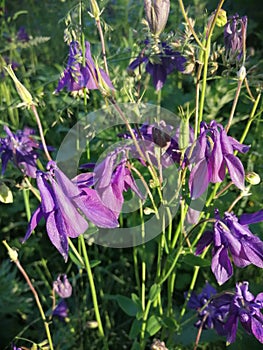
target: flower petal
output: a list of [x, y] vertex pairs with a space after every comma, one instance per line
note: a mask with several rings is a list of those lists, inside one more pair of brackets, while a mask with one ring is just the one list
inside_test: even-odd
[[24, 243], [30, 236], [32, 232], [36, 227], [43, 216], [43, 213], [41, 209], [41, 206], [39, 206], [32, 215], [29, 223], [27, 231], [24, 238], [23, 237], [22, 243]]
[[229, 258], [227, 249], [223, 246], [222, 246], [214, 252], [213, 255], [211, 267], [219, 285], [221, 285], [225, 283], [233, 274], [233, 270], [231, 262]]
[[194, 200], [201, 196], [204, 193], [208, 186], [210, 179], [211, 176], [211, 172], [208, 166], [206, 159], [202, 159], [202, 160], [198, 162], [192, 170], [190, 174], [189, 181], [189, 186], [191, 194], [191, 199]]
[[225, 154], [224, 157], [231, 179], [236, 186], [240, 189], [243, 190], [245, 187], [244, 182], [245, 174], [242, 162], [237, 157], [232, 154]]

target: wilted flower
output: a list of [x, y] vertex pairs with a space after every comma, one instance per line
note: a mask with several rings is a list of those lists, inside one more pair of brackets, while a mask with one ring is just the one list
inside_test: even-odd
[[53, 288], [56, 293], [62, 298], [68, 298], [71, 296], [72, 292], [72, 287], [68, 279], [66, 274], [62, 274], [57, 277], [56, 281], [53, 282]]
[[68, 316], [68, 309], [66, 301], [63, 298], [57, 305], [53, 311], [52, 314], [53, 317], [57, 317], [62, 321], [64, 321]]
[[164, 341], [162, 341], [158, 339], [154, 339], [154, 340], [151, 346], [151, 350], [168, 350], [168, 349], [165, 344]]
[[[154, 53], [148, 56], [145, 55], [146, 47], [139, 55], [135, 60], [131, 62], [128, 68], [128, 72], [132, 72], [143, 63], [147, 64], [146, 65], [146, 72], [152, 76], [154, 86], [157, 91], [161, 89], [166, 81], [167, 75], [171, 74], [175, 70], [183, 72], [185, 68], [186, 59], [177, 51], [173, 51], [171, 47], [167, 44], [163, 42], [159, 46], [159, 53], [154, 52]], [[148, 44], [148, 41], [145, 42]]]
[[263, 221], [263, 210], [252, 214], [244, 214], [238, 219], [233, 213], [226, 212], [222, 220], [217, 209], [215, 212], [215, 216], [214, 231], [205, 231], [197, 245], [196, 254], [198, 255], [202, 253], [204, 249], [212, 243], [213, 244], [212, 255], [212, 262], [211, 267], [217, 281], [220, 285], [226, 282], [233, 274], [233, 269], [229, 254], [230, 252], [235, 265], [242, 268], [250, 264], [253, 264], [263, 269], [263, 242], [249, 230], [248, 225], [257, 222]]
[[47, 172], [37, 171], [36, 176], [37, 184], [41, 198], [41, 204], [33, 214], [31, 218], [27, 232], [23, 241], [27, 240], [43, 216], [46, 221], [46, 225], [47, 233], [52, 243], [62, 255], [66, 262], [68, 257], [68, 237], [74, 238], [85, 232], [88, 227], [88, 223], [80, 213], [79, 210], [91, 221], [99, 227], [106, 228], [112, 228], [118, 226], [117, 220], [113, 212], [104, 205], [100, 199], [96, 191], [92, 189], [78, 186], [71, 181], [56, 165], [54, 161], [48, 162]]
[[164, 29], [166, 25], [168, 19], [170, 8], [170, 0], [144, 0], [144, 4], [146, 16], [147, 21], [151, 32], [155, 35], [159, 35]]
[[224, 37], [225, 47], [230, 57], [235, 57], [239, 60], [241, 59], [244, 53], [243, 51], [244, 49], [243, 45], [246, 39], [247, 23], [247, 18], [248, 17], [244, 16], [240, 18], [238, 14], [234, 14], [236, 15], [229, 17], [229, 18], [226, 25], [225, 26], [224, 33]]
[[249, 146], [243, 145], [233, 138], [228, 136], [222, 125], [215, 122], [216, 121], [211, 121], [209, 125], [204, 122], [201, 123], [199, 136], [195, 147], [193, 151], [193, 155], [190, 162], [195, 164], [191, 172], [189, 180], [189, 186], [192, 199], [196, 199], [204, 193], [208, 186], [209, 182], [216, 183], [224, 181], [227, 167], [230, 177], [233, 182], [239, 189], [244, 190], [245, 186], [244, 185], [245, 174], [243, 166], [240, 160], [234, 155], [234, 151], [245, 153], [249, 150]]
[[225, 328], [227, 331], [227, 343], [233, 343], [235, 340], [239, 321], [244, 329], [250, 334], [252, 334], [257, 338], [259, 342], [263, 343], [263, 316], [260, 310], [263, 309], [263, 293], [258, 294], [256, 297], [248, 290], [249, 282], [236, 283], [236, 291], [231, 303], [229, 311], [229, 316]]
[[4, 129], [8, 137], [0, 138], [0, 150], [2, 165], [2, 176], [6, 169], [8, 162], [11, 161], [24, 173], [22, 174], [35, 178], [36, 176], [36, 169], [37, 171], [36, 161], [38, 157], [38, 154], [36, 150], [40, 147], [39, 143], [33, 138], [34, 130], [26, 127], [23, 131], [17, 131], [14, 135], [11, 131], [7, 126], [4, 126]]
[[229, 310], [230, 303], [232, 298], [229, 294], [223, 294], [216, 297], [217, 291], [207, 282], [201, 293], [199, 294], [192, 292], [191, 296], [188, 302], [188, 307], [197, 311], [198, 313], [198, 320], [195, 324], [196, 327], [202, 327], [202, 329], [215, 329], [219, 335], [225, 335], [226, 333], [224, 326], [224, 323]]
[[69, 55], [67, 66], [62, 75], [60, 79], [57, 87], [54, 93], [59, 93], [65, 86], [69, 92], [78, 91], [84, 89], [82, 88], [93, 89], [99, 89], [104, 82], [110, 89], [114, 89], [114, 88], [107, 74], [100, 68], [97, 69], [91, 55], [90, 46], [89, 42], [85, 41], [85, 64], [83, 64], [83, 55], [80, 44], [76, 41], [72, 41], [70, 44]]

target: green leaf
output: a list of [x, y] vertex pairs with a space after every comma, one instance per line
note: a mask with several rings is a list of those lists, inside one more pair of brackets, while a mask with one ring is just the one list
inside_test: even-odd
[[204, 259], [198, 256], [196, 256], [193, 254], [188, 254], [184, 256], [182, 260], [183, 262], [191, 266], [195, 266], [206, 267], [211, 265], [211, 263], [208, 259]]
[[149, 300], [153, 302], [155, 301], [158, 296], [160, 292], [161, 287], [160, 286], [159, 284], [153, 284], [150, 289], [149, 294]]
[[137, 306], [135, 302], [129, 298], [121, 295], [116, 295], [115, 298], [119, 305], [119, 306], [127, 315], [132, 316], [136, 316], [138, 310]]
[[160, 329], [162, 325], [161, 326], [160, 318], [154, 315], [153, 315], [148, 319], [147, 323], [146, 328], [147, 333], [151, 336], [155, 335]]
[[90, 267], [93, 268], [101, 263], [101, 261], [99, 260], [92, 260], [90, 263]]
[[129, 334], [129, 338], [133, 339], [137, 339], [136, 338], [140, 332], [141, 331], [142, 321], [143, 320], [139, 320], [135, 319], [134, 320], [131, 327]]

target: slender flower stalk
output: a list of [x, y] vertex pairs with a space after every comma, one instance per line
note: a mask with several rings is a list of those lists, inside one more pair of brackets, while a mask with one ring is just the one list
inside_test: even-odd
[[88, 276], [89, 284], [90, 286], [93, 303], [96, 320], [98, 322], [98, 326], [99, 334], [103, 339], [104, 337], [104, 331], [100, 315], [97, 297], [96, 289], [90, 264], [86, 247], [85, 241], [83, 235], [80, 235], [79, 238], [83, 255], [84, 262], [85, 266]]
[[19, 270], [22, 274], [26, 281], [33, 294], [38, 308], [44, 325], [49, 345], [50, 349], [50, 350], [54, 350], [52, 339], [49, 327], [49, 324], [47, 320], [40, 301], [38, 294], [31, 281], [28, 275], [20, 263], [17, 252], [10, 248], [6, 241], [1, 242], [4, 244], [7, 249], [12, 262], [14, 262]]

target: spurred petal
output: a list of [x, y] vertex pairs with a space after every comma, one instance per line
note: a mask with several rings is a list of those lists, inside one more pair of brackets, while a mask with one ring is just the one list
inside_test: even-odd
[[118, 222], [114, 213], [107, 207], [103, 203], [95, 190], [87, 188], [84, 189], [80, 197], [75, 198], [74, 200], [76, 204], [87, 218], [97, 226], [104, 228], [113, 228], [118, 226]]
[[167, 73], [165, 67], [161, 64], [153, 64], [150, 62], [148, 62], [146, 66], [146, 71], [150, 74], [151, 74], [153, 80], [153, 84], [155, 88], [157, 91], [160, 90], [163, 86], [165, 82], [167, 77]]
[[228, 330], [227, 339], [227, 343], [231, 344], [231, 343], [235, 342], [238, 325], [238, 315], [235, 313], [231, 313], [226, 323], [225, 329]]
[[200, 255], [204, 250], [207, 247], [213, 242], [213, 231], [205, 231], [199, 240], [196, 247], [196, 251], [195, 253], [196, 255]]
[[191, 194], [191, 199], [193, 200], [199, 197], [204, 193], [208, 186], [210, 180], [211, 174], [211, 172], [208, 166], [206, 159], [203, 159], [197, 163], [191, 172], [189, 179], [189, 186]]
[[47, 214], [55, 209], [54, 194], [50, 186], [45, 178], [45, 174], [41, 172], [38, 171], [36, 175], [37, 185], [40, 192], [41, 200], [41, 205], [43, 212], [44, 215]]
[[259, 211], [254, 213], [250, 213], [242, 214], [239, 219], [239, 223], [242, 225], [247, 225], [257, 223], [263, 221], [263, 210], [261, 210]]
[[214, 183], [221, 182], [223, 181], [225, 175], [225, 171], [223, 161], [223, 155], [221, 146], [220, 141], [220, 134], [218, 130], [214, 130], [214, 141], [213, 139], [214, 144], [211, 156], [209, 158], [209, 167], [211, 167], [211, 177], [210, 181]]
[[60, 212], [61, 211], [52, 211], [48, 216], [46, 220], [46, 226], [48, 235], [52, 243], [60, 253], [63, 257], [66, 263], [68, 256], [68, 245], [67, 232], [63, 217]]
[[229, 258], [227, 249], [223, 246], [222, 246], [214, 252], [211, 267], [213, 272], [216, 278], [219, 285], [221, 285], [227, 281], [233, 274], [233, 270], [231, 262]]
[[32, 215], [29, 223], [27, 231], [24, 238], [23, 239], [22, 243], [24, 243], [30, 236], [32, 232], [36, 227], [43, 216], [42, 209], [41, 211], [41, 206], [39, 206]]
[[257, 313], [252, 316], [251, 323], [251, 328], [252, 334], [256, 337], [259, 342], [263, 343], [263, 316], [261, 312], [259, 310]]
[[88, 229], [88, 224], [86, 220], [82, 217], [75, 207], [71, 199], [65, 195], [60, 186], [53, 180], [52, 183], [52, 188], [53, 188], [60, 211], [63, 216], [63, 217], [68, 229], [69, 229], [67, 233], [68, 236], [73, 238], [78, 236], [83, 233]]
[[236, 186], [240, 189], [242, 190], [245, 188], [244, 184], [244, 180], [245, 174], [243, 166], [241, 161], [237, 157], [232, 154], [226, 154], [224, 157], [225, 160], [228, 168], [231, 179]]
[[236, 140], [233, 138], [229, 136], [228, 137], [228, 138], [230, 142], [232, 145], [233, 149], [239, 151], [237, 152], [245, 153], [249, 151], [250, 147], [251, 146], [244, 145], [240, 143]]

